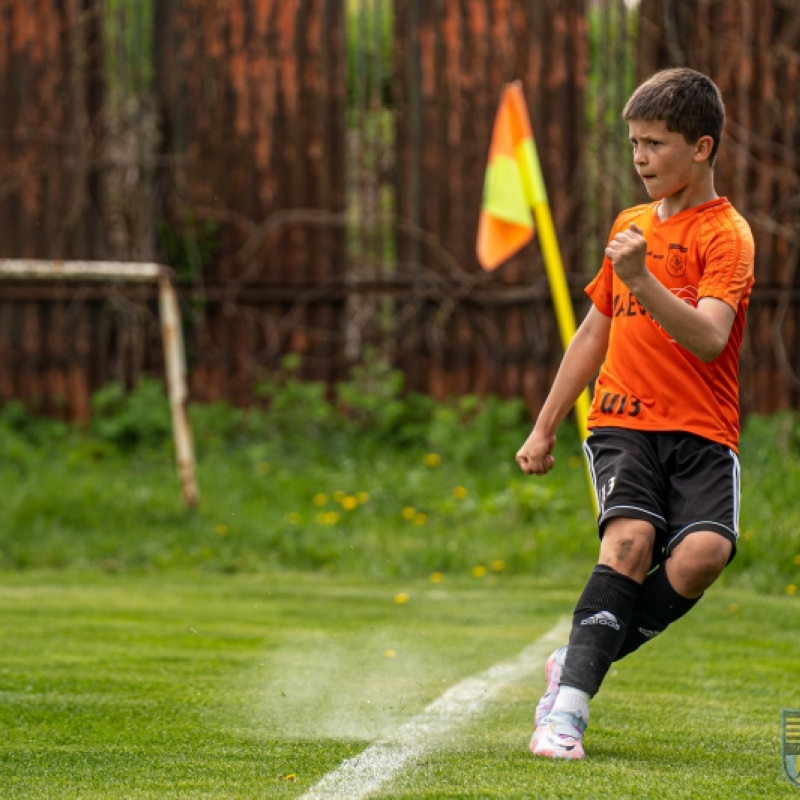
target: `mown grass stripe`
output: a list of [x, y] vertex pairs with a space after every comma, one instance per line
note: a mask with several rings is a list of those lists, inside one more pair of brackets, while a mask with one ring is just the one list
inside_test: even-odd
[[356, 756], [343, 762], [341, 766], [325, 776], [299, 800], [364, 800], [393, 778], [410, 762], [435, 749], [455, 729], [464, 725], [477, 714], [506, 687], [526, 679], [541, 668], [544, 660], [554, 648], [564, 643], [569, 631], [569, 620], [560, 620], [553, 628], [511, 660], [494, 665], [485, 671], [462, 681], [452, 687], [415, 717]]

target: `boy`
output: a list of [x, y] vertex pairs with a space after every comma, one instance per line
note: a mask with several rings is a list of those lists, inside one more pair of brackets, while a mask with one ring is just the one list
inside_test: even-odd
[[589, 718], [588, 701], [598, 690], [611, 664], [640, 647], [690, 610], [733, 557], [738, 534], [739, 468], [738, 359], [753, 278], [754, 244], [748, 224], [714, 188], [713, 169], [724, 122], [724, 106], [718, 89], [708, 77], [684, 67], [659, 71], [636, 90], [625, 107], [635, 167], [653, 202], [622, 211], [612, 228], [601, 269], [586, 290], [593, 304], [570, 344], [532, 432], [515, 457], [524, 473], [543, 475], [553, 468], [557, 428], [599, 368], [588, 424], [591, 432], [584, 445], [599, 506], [600, 557], [577, 603], [568, 644], [552, 655], [544, 666], [548, 687], [536, 710], [536, 728], [529, 747], [534, 755], [550, 758], [583, 759], [582, 737]]

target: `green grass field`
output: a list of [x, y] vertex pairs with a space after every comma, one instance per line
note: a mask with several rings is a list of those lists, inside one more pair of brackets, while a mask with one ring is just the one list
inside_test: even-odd
[[[342, 391], [335, 411], [319, 387], [288, 380], [265, 388], [271, 412], [213, 406], [192, 409], [202, 502], [191, 514], [182, 505], [173, 462], [166, 401], [151, 383], [129, 397], [110, 389], [98, 399], [87, 431], [33, 418], [12, 404], [0, 409], [0, 698], [0, 798], [347, 798], [646, 798], [694, 800], [797, 797], [781, 766], [780, 709], [800, 707], [800, 670], [796, 632], [800, 623], [800, 418], [792, 415], [748, 419], [742, 442], [743, 499], [739, 556], [691, 614], [647, 647], [614, 667], [592, 708], [585, 763], [536, 762], [527, 751], [535, 705], [544, 687], [540, 667], [596, 558], [597, 542], [578, 439], [569, 425], [559, 435], [556, 470], [543, 480], [521, 476], [512, 459], [530, 424], [520, 404], [465, 399], [437, 405], [420, 397], [402, 398], [392, 375], [365, 373]], [[373, 782], [350, 788], [345, 775], [361, 766]]]
[[[520, 652], [570, 612], [576, 588], [499, 575], [441, 581], [383, 582], [303, 575], [147, 576], [33, 572], [4, 576], [0, 600], [0, 702], [2, 795], [6, 798], [283, 798], [302, 796], [325, 774], [416, 717], [447, 688]], [[540, 675], [510, 686], [374, 795], [381, 798], [776, 798], [797, 796], [783, 775], [780, 756], [780, 707], [800, 707], [800, 674], [795, 633], [800, 623], [800, 607], [792, 598], [714, 589], [682, 624], [613, 669], [600, 695], [593, 702], [585, 763], [536, 762], [527, 752], [533, 708], [543, 687]]]

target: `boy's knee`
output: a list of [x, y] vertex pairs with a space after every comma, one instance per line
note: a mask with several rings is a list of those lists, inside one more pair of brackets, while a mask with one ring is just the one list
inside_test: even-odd
[[715, 532], [709, 531], [699, 531], [690, 534], [674, 548], [667, 561], [668, 575], [677, 592], [686, 597], [697, 597], [715, 581], [724, 570], [730, 559], [733, 545], [727, 538]]
[[608, 521], [604, 532], [600, 550], [600, 563], [611, 567], [620, 573], [641, 583], [644, 579], [651, 565], [655, 534], [653, 526], [640, 520], [621, 518], [616, 518]]

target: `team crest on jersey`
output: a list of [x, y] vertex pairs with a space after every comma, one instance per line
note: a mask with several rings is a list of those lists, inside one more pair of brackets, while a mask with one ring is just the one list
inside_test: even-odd
[[798, 756], [800, 752], [800, 710], [784, 709], [781, 712], [782, 729], [781, 744], [781, 750], [784, 772], [789, 781], [800, 789], [800, 781], [798, 777]]
[[666, 266], [667, 272], [674, 277], [679, 277], [685, 274], [688, 248], [684, 247], [679, 244], [670, 243]]

